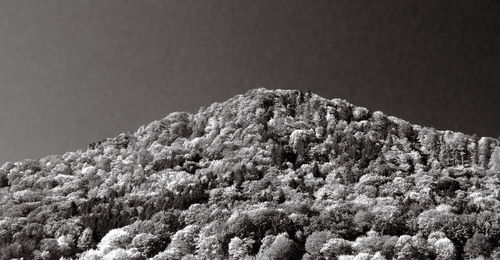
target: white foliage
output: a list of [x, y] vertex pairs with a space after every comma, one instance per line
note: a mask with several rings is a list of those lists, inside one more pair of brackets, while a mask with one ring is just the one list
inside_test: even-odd
[[184, 228], [178, 231], [172, 236], [172, 240], [166, 250], [155, 257], [155, 259], [160, 259], [164, 258], [173, 259], [181, 259], [183, 256], [194, 253], [195, 247], [198, 241], [197, 241], [199, 234], [200, 227], [196, 225], [189, 225]]
[[228, 249], [230, 257], [234, 259], [240, 259], [246, 256], [250, 253], [251, 247], [255, 241], [251, 240], [253, 239], [247, 239], [249, 238], [242, 239], [238, 237], [233, 237], [235, 238], [232, 238], [229, 244], [229, 249]]
[[371, 260], [386, 260], [386, 259], [379, 251], [377, 252], [372, 256]]
[[132, 239], [131, 235], [126, 231], [122, 229], [113, 229], [108, 232], [101, 240], [97, 247], [99, 251], [100, 251], [104, 254], [108, 253], [114, 249], [120, 248], [124, 248]]
[[363, 107], [355, 107], [353, 110], [353, 116], [356, 121], [362, 120], [366, 118], [369, 112], [369, 110], [367, 108]]
[[91, 249], [89, 250], [84, 252], [80, 255], [79, 259], [82, 260], [99, 260], [103, 258], [103, 255], [101, 251], [95, 249]]
[[133, 252], [130, 250], [126, 250], [122, 248], [117, 248], [107, 253], [102, 259], [105, 260], [131, 260], [136, 259], [138, 258], [140, 254], [137, 252]]
[[363, 252], [362, 252], [358, 254], [352, 259], [355, 260], [369, 260], [371, 259], [371, 255], [367, 253]]
[[438, 259], [448, 260], [455, 259], [455, 249], [454, 245], [451, 240], [445, 237], [446, 238], [441, 238], [436, 241], [433, 246], [435, 251], [438, 255]]

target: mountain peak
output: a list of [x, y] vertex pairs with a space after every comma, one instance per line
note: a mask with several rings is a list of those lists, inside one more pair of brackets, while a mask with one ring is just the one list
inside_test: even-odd
[[67, 258], [94, 259], [308, 259], [333, 257], [384, 259], [417, 259], [428, 258], [457, 259], [493, 256], [499, 253], [500, 199], [499, 187], [500, 155], [499, 140], [414, 125], [404, 120], [348, 103], [341, 99], [326, 99], [312, 93], [293, 90], [271, 90], [259, 88], [201, 109], [196, 113], [176, 112], [142, 127], [132, 133], [126, 133], [91, 144], [86, 150], [4, 164], [0, 169], [0, 258], [52, 259]]

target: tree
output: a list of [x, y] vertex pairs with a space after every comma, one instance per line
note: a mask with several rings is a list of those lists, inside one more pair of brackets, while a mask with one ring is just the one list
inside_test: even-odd
[[242, 239], [236, 236], [237, 237], [233, 237], [229, 243], [228, 247], [228, 251], [230, 258], [235, 259], [241, 259], [250, 254], [252, 250], [253, 244], [255, 242], [254, 240], [250, 238], [246, 238]]
[[427, 243], [432, 251], [436, 254], [437, 258], [437, 259], [446, 260], [450, 260], [455, 259], [456, 255], [456, 252], [455, 247], [452, 241], [446, 237], [446, 236], [443, 232], [439, 231], [435, 231], [429, 235], [428, 240], [427, 238]]
[[162, 251], [165, 247], [164, 243], [163, 242], [159, 237], [154, 235], [150, 233], [143, 233], [136, 235], [133, 239], [131, 243], [131, 247], [136, 248], [143, 254], [147, 257], [151, 257]]
[[494, 149], [489, 162], [488, 166], [490, 171], [496, 172], [500, 172], [500, 146], [496, 146]]
[[62, 254], [58, 243], [56, 239], [54, 238], [45, 238], [40, 241], [40, 247], [39, 247], [43, 254], [44, 251], [45, 253], [45, 258], [50, 259], [58, 259], [60, 258]]
[[465, 245], [469, 238], [473, 236], [474, 232], [473, 230], [474, 226], [474, 219], [466, 215], [462, 215], [456, 216], [456, 215], [449, 219], [444, 224], [442, 228], [443, 231], [446, 235], [453, 243], [456, 247], [457, 251], [457, 256], [461, 257]]
[[327, 241], [328, 241], [332, 238], [334, 238], [334, 235], [329, 231], [316, 231], [307, 237], [305, 244], [305, 248], [308, 253], [313, 257], [321, 255], [320, 254], [321, 250]]
[[465, 245], [464, 250], [464, 254], [467, 259], [474, 259], [481, 256], [488, 257], [491, 253], [493, 249], [493, 247], [488, 237], [483, 234], [477, 232], [469, 239], [468, 239]]
[[381, 252], [377, 252], [372, 256], [371, 260], [385, 260], [388, 259], [384, 257]]
[[353, 117], [354, 120], [358, 121], [365, 120], [368, 118], [369, 114], [369, 110], [363, 107], [354, 107], [352, 111]]
[[396, 235], [398, 236], [407, 233], [406, 221], [404, 217], [403, 213], [401, 209], [394, 206], [377, 206], [372, 210], [373, 216], [373, 230], [385, 235]]
[[387, 138], [388, 132], [389, 121], [386, 115], [383, 113], [379, 111], [375, 111], [372, 115], [373, 120], [372, 127], [373, 131], [378, 134], [378, 139], [382, 139], [383, 140]]
[[144, 168], [153, 160], [153, 156], [151, 154], [149, 150], [145, 149], [141, 149], [138, 154], [137, 163], [143, 167]]
[[112, 229], [103, 237], [97, 247], [103, 254], [106, 254], [111, 251], [118, 248], [125, 248], [132, 240], [132, 238], [130, 234], [126, 231], [122, 229]]
[[360, 235], [360, 230], [357, 230], [357, 226], [354, 222], [354, 217], [356, 213], [354, 209], [348, 203], [344, 203], [333, 209], [326, 210], [321, 212], [319, 216], [315, 216], [311, 219], [311, 223], [307, 229], [310, 230], [328, 230], [337, 235], [345, 239], [350, 240], [354, 239]]
[[476, 227], [476, 232], [478, 232], [484, 234], [489, 237], [492, 241], [500, 241], [500, 215], [491, 211], [482, 211], [475, 216], [476, 222], [475, 224], [477, 228]]
[[341, 238], [333, 238], [331, 239], [330, 239], [324, 244], [320, 250], [321, 255], [328, 257], [334, 258], [334, 257], [342, 255], [347, 255], [352, 254], [352, 242]]
[[397, 242], [398, 242], [398, 237], [394, 236], [390, 236], [392, 237], [385, 237], [385, 238], [383, 242], [382, 247], [380, 252], [388, 259], [393, 259], [393, 258], [396, 253], [395, 251]]
[[9, 184], [9, 180], [7, 176], [7, 172], [4, 170], [0, 169], [0, 188], [7, 187]]
[[21, 258], [24, 256], [23, 253], [23, 248], [21, 244], [17, 242], [10, 244], [0, 248], [0, 258], [3, 259], [10, 259]]
[[479, 163], [481, 167], [487, 168], [490, 159], [491, 153], [491, 145], [493, 142], [493, 138], [483, 137], [479, 139], [478, 144], [478, 157]]
[[262, 237], [261, 243], [257, 256], [258, 259], [267, 259], [270, 257], [269, 254], [269, 250], [271, 246], [274, 241], [276, 236], [274, 235], [266, 235], [263, 239]]
[[429, 128], [425, 128], [420, 131], [418, 139], [422, 146], [421, 145], [421, 150], [425, 153], [431, 155], [431, 157], [436, 158], [439, 153], [439, 138], [437, 133], [435, 129]]
[[276, 260], [296, 259], [299, 257], [297, 247], [294, 241], [290, 239], [289, 238], [287, 233], [281, 233], [276, 236], [273, 243], [271, 245], [269, 249], [269, 259]]
[[[222, 246], [221, 242], [216, 234], [211, 233], [209, 230], [211, 226], [210, 224], [202, 228], [196, 247], [196, 252], [198, 257], [202, 259], [217, 259], [221, 258], [224, 254], [223, 246]], [[214, 223], [216, 222], [211, 222]]]
[[61, 251], [64, 256], [70, 256], [75, 253], [74, 252], [75, 242], [72, 236], [68, 235], [63, 235], [57, 238], [57, 242]]
[[196, 241], [200, 228], [196, 225], [189, 225], [184, 228], [178, 231], [172, 236], [172, 240], [170, 244], [165, 251], [156, 256], [161, 258], [163, 257], [171, 259], [180, 259], [184, 256], [194, 253], [196, 248]]
[[379, 234], [379, 233], [372, 230], [366, 233], [366, 236], [358, 236], [352, 244], [351, 243], [353, 252], [357, 253], [362, 252], [374, 253], [380, 251], [385, 252], [385, 248], [384, 247], [387, 241], [390, 240], [391, 236], [383, 236]]
[[405, 121], [400, 121], [398, 127], [398, 135], [400, 139], [405, 138], [409, 139], [407, 140], [412, 140], [413, 136], [413, 130], [412, 126], [409, 122]]
[[301, 162], [305, 160], [306, 149], [312, 135], [313, 135], [313, 131], [311, 130], [308, 131], [304, 130], [294, 130], [290, 136], [290, 144], [293, 150], [298, 156], [299, 161]]
[[427, 242], [424, 238], [419, 235], [414, 236], [404, 235], [399, 238], [399, 239], [395, 246], [396, 254], [396, 259], [429, 259], [431, 255], [427, 247]]
[[80, 250], [85, 250], [89, 249], [93, 246], [93, 242], [92, 238], [93, 234], [92, 229], [88, 228], [86, 228], [82, 233], [78, 239], [77, 246]]

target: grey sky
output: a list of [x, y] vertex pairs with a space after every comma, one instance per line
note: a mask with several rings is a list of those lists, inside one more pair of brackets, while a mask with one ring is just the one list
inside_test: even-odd
[[500, 89], [499, 38], [498, 8], [493, 1], [416, 1], [386, 1], [380, 4], [369, 1], [209, 1], [69, 1], [59, 0], [37, 1], [0, 1], [0, 161], [10, 161], [62, 153], [84, 147], [91, 142], [135, 129], [140, 125], [180, 110], [195, 112], [198, 108], [256, 87], [311, 90], [327, 98], [337, 97], [417, 123], [443, 129], [459, 130], [472, 134], [498, 136], [500, 127], [499, 108]]

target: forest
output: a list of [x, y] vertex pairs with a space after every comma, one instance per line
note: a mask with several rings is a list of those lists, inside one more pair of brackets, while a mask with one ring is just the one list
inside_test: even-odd
[[254, 89], [223, 102], [200, 108], [197, 113], [176, 112], [131, 132], [90, 144], [87, 149], [2, 164], [0, 171], [0, 259], [183, 259], [305, 259], [374, 260], [395, 259], [500, 259], [500, 140], [421, 126], [337, 99], [328, 100], [312, 93], [293, 90]]

